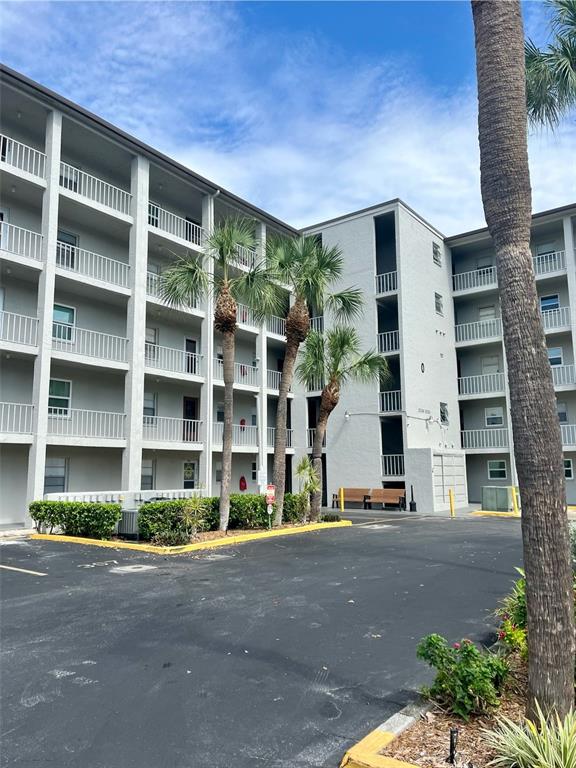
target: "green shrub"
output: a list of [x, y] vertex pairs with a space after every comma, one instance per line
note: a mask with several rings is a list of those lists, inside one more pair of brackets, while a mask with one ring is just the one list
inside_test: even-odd
[[436, 669], [436, 677], [431, 687], [425, 691], [425, 695], [437, 700], [440, 704], [467, 721], [471, 715], [485, 713], [499, 704], [499, 692], [508, 673], [508, 666], [502, 658], [488, 651], [479, 650], [470, 640], [465, 639], [450, 647], [444, 638], [436, 634], [431, 634], [421, 640], [417, 648], [417, 656]]
[[528, 720], [521, 724], [516, 723], [507, 718], [501, 718], [495, 731], [485, 731], [485, 739], [498, 755], [488, 764], [500, 768], [576, 768], [576, 714], [572, 711], [562, 721], [558, 716], [547, 719], [537, 705], [538, 718], [536, 723]]
[[59, 529], [66, 535], [105, 539], [110, 537], [114, 532], [115, 527], [121, 517], [121, 504], [89, 502], [63, 501], [37, 501], [30, 504], [29, 509], [30, 515], [35, 522], [37, 530], [47, 527], [51, 533], [55, 529]]
[[304, 521], [307, 509], [307, 502], [305, 494], [301, 493], [286, 493], [284, 498], [283, 517], [283, 522], [288, 523], [300, 523]]
[[570, 530], [571, 548], [573, 568], [576, 570], [576, 524], [572, 523], [570, 526]]
[[183, 529], [178, 529], [174, 530], [166, 529], [155, 534], [152, 539], [153, 544], [161, 546], [176, 546], [185, 545], [190, 543], [190, 535]]
[[498, 611], [499, 617], [504, 620], [508, 620], [516, 627], [522, 629], [526, 629], [527, 623], [526, 593], [526, 584], [523, 569], [516, 568], [521, 577], [515, 582], [511, 593], [504, 598]]
[[321, 521], [324, 522], [339, 522], [341, 519], [340, 515], [335, 513], [326, 513], [321, 517]]
[[527, 645], [527, 634], [526, 629], [516, 626], [510, 618], [503, 618], [498, 633], [498, 643], [504, 648], [506, 652], [519, 652], [523, 660], [526, 659], [528, 654]]

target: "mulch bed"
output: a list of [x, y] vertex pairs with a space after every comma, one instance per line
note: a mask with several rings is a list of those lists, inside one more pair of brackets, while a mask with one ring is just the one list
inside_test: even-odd
[[517, 658], [510, 658], [511, 674], [506, 684], [499, 709], [494, 714], [474, 717], [467, 724], [459, 718], [444, 712], [436, 706], [411, 727], [402, 733], [382, 754], [417, 765], [421, 768], [446, 768], [450, 742], [450, 728], [459, 729], [456, 766], [460, 768], [486, 768], [495, 755], [485, 744], [482, 731], [496, 727], [498, 716], [505, 716], [516, 722], [523, 720], [526, 704], [527, 674], [526, 665]]

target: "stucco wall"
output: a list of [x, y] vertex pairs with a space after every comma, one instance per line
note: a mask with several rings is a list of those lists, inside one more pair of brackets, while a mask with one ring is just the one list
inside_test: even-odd
[[15, 525], [20, 525], [25, 521], [26, 511], [26, 488], [28, 465], [29, 445], [0, 444], [0, 528]]

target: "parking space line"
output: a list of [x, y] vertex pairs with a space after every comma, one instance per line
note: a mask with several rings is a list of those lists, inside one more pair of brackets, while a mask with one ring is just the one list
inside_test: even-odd
[[48, 574], [31, 570], [15, 567], [4, 565], [0, 565], [0, 569], [4, 569], [28, 574], [38, 576], [47, 576]]

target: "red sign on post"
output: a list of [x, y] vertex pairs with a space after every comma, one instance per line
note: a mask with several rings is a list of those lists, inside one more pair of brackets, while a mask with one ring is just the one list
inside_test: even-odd
[[275, 486], [272, 484], [268, 484], [266, 490], [266, 505], [270, 505], [275, 503]]

